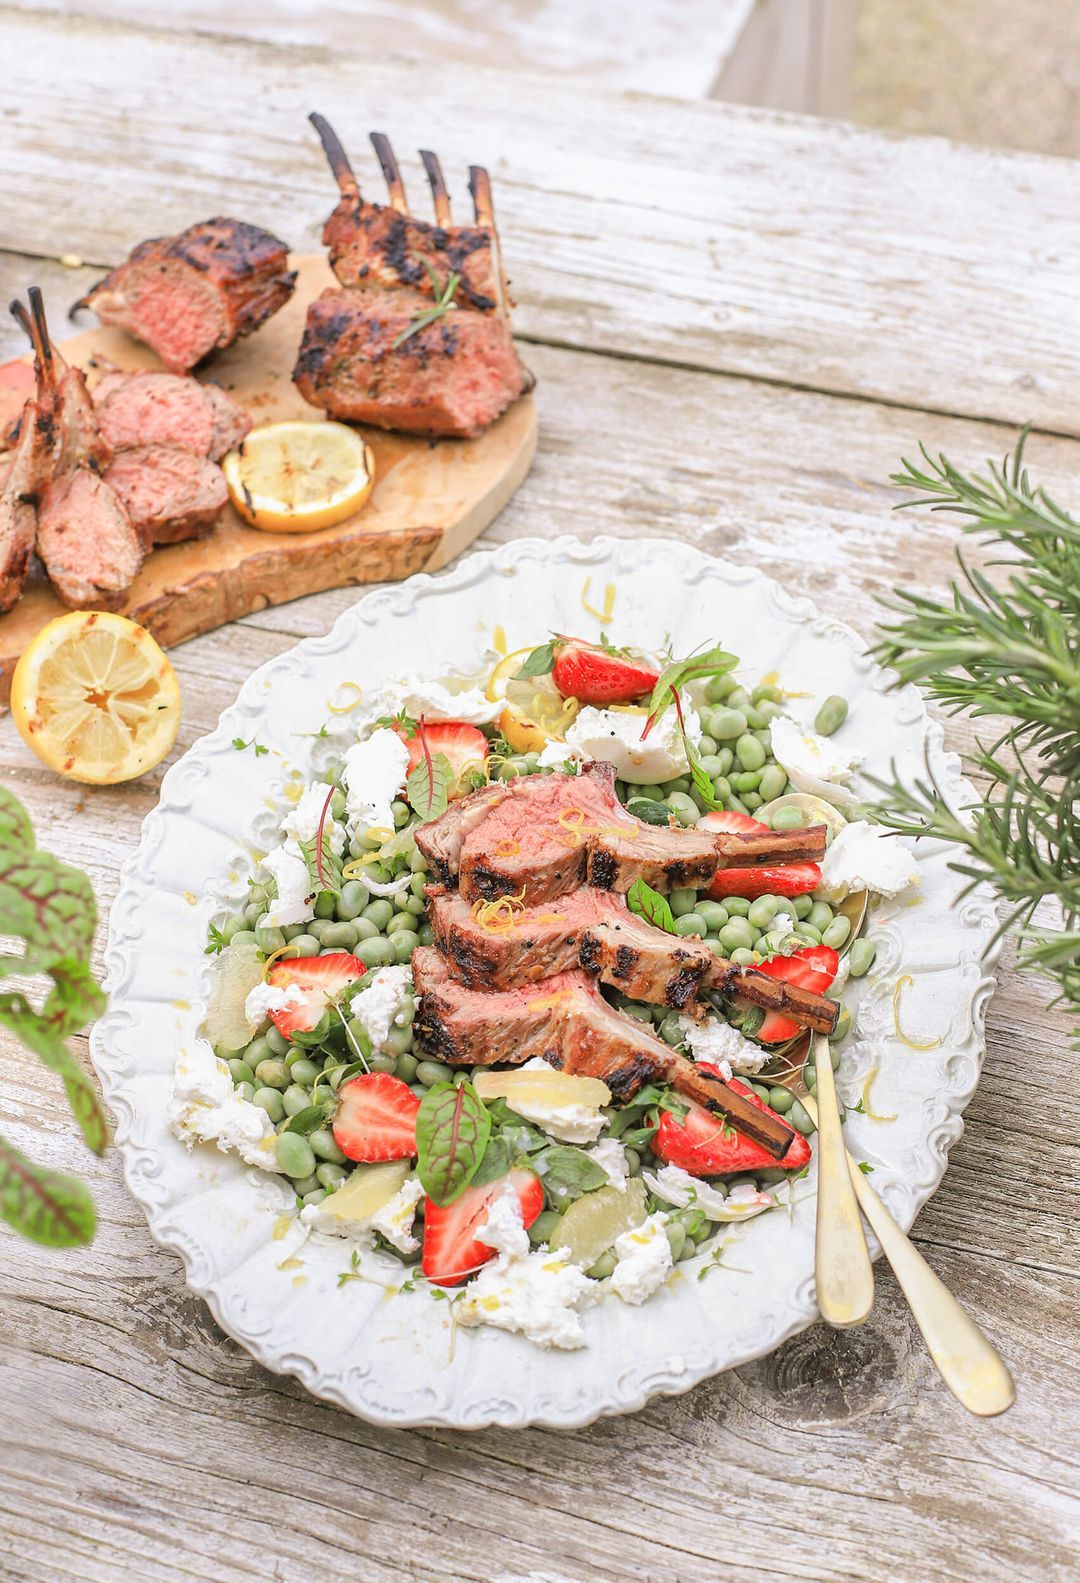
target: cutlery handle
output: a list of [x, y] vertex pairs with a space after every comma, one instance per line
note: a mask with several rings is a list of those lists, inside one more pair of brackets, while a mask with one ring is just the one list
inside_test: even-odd
[[816, 1242], [816, 1296], [823, 1319], [835, 1327], [849, 1327], [863, 1323], [870, 1313], [874, 1295], [874, 1279], [851, 1175], [840, 1121], [828, 1040], [821, 1036], [815, 1042], [818, 1104], [818, 1176]]
[[849, 1158], [850, 1174], [860, 1206], [899, 1282], [933, 1360], [949, 1389], [971, 1413], [989, 1417], [1003, 1412], [1015, 1401], [1015, 1386], [1008, 1369], [993, 1345], [923, 1258], [907, 1235], [903, 1232], [855, 1162]]

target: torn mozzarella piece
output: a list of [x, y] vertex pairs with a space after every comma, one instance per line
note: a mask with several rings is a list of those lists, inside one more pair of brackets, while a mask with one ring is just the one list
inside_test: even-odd
[[352, 999], [350, 1008], [351, 1016], [359, 1021], [370, 1039], [373, 1050], [381, 1050], [412, 983], [411, 968], [406, 964], [379, 968], [365, 985]]
[[[283, 835], [299, 844], [314, 841], [322, 821], [325, 847], [337, 857], [342, 853], [345, 841], [345, 831], [332, 817], [327, 806], [327, 801], [334, 789], [329, 783], [315, 782], [305, 788], [298, 803], [284, 815], [280, 827]], [[323, 820], [324, 807], [327, 811]]]
[[754, 1074], [770, 1060], [770, 1052], [746, 1037], [730, 1024], [717, 1017], [709, 1017], [700, 1024], [685, 1016], [681, 1016], [680, 1026], [693, 1059], [718, 1065], [725, 1079], [730, 1079], [733, 1072]]
[[490, 723], [497, 719], [504, 707], [504, 700], [490, 700], [472, 677], [448, 676], [440, 680], [414, 673], [409, 673], [398, 680], [386, 683], [374, 690], [366, 700], [365, 714], [368, 719], [395, 716], [403, 711], [414, 720], [423, 716], [428, 721], [460, 721], [479, 726]]
[[403, 1185], [398, 1193], [372, 1215], [368, 1224], [371, 1232], [380, 1234], [393, 1246], [403, 1253], [408, 1254], [415, 1252], [420, 1245], [419, 1240], [411, 1233], [417, 1207], [424, 1194], [424, 1189], [418, 1177], [411, 1177]]
[[576, 1311], [577, 1305], [594, 1291], [597, 1283], [589, 1279], [570, 1259], [566, 1249], [538, 1249], [517, 1260], [501, 1256], [484, 1267], [467, 1286], [455, 1309], [456, 1322], [467, 1327], [486, 1325], [521, 1334], [542, 1348], [575, 1349], [584, 1345], [585, 1339], [581, 1317]]
[[637, 1305], [645, 1301], [666, 1279], [673, 1265], [671, 1249], [665, 1230], [667, 1216], [662, 1212], [656, 1212], [634, 1229], [623, 1233], [615, 1240], [614, 1249], [618, 1261], [611, 1279], [612, 1289], [627, 1303]]
[[292, 984], [284, 986], [261, 982], [252, 988], [245, 1000], [245, 1015], [252, 1027], [258, 1027], [267, 1020], [271, 1011], [286, 1010], [304, 1005], [304, 995], [299, 986]]
[[196, 1142], [214, 1143], [223, 1152], [235, 1152], [248, 1163], [272, 1172], [279, 1172], [274, 1146], [275, 1128], [266, 1112], [241, 1096], [235, 1087], [227, 1065], [216, 1057], [208, 1044], [200, 1041], [193, 1051], [183, 1053], [177, 1062], [167, 1114], [168, 1123], [179, 1140], [189, 1147]]
[[284, 927], [305, 922], [313, 917], [313, 888], [307, 864], [296, 841], [290, 838], [284, 845], [267, 854], [262, 861], [262, 867], [275, 881], [277, 896], [268, 904], [266, 927]]
[[343, 780], [346, 790], [347, 823], [350, 834], [361, 828], [394, 829], [392, 803], [404, 787], [409, 763], [409, 749], [396, 731], [383, 727], [377, 729], [365, 740], [349, 748], [344, 757]]
[[493, 1249], [507, 1261], [526, 1258], [530, 1250], [529, 1236], [524, 1226], [518, 1199], [511, 1188], [493, 1200], [489, 1207], [486, 1220], [476, 1234], [480, 1242]]
[[[560, 1141], [579, 1145], [595, 1142], [607, 1122], [599, 1106], [581, 1103], [550, 1104], [532, 1096], [522, 1097], [515, 1094], [507, 1097], [507, 1102], [517, 1115], [531, 1122], [550, 1136]], [[534, 1057], [520, 1067], [519, 1072], [540, 1071], [550, 1074], [553, 1070], [542, 1057]]]
[[912, 853], [896, 835], [886, 832], [863, 819], [848, 824], [835, 836], [822, 861], [819, 892], [828, 902], [838, 901], [854, 891], [870, 890], [885, 897], [894, 897], [919, 882], [918, 868]]
[[610, 1185], [615, 1187], [620, 1193], [625, 1193], [629, 1172], [624, 1146], [618, 1138], [606, 1137], [600, 1139], [587, 1153], [604, 1171]]
[[771, 721], [771, 742], [774, 756], [798, 791], [817, 796], [834, 805], [849, 805], [857, 801], [846, 787], [854, 770], [861, 761], [861, 755], [839, 745], [835, 739], [823, 737], [811, 730], [803, 728], [790, 719], [782, 716]]
[[[659, 718], [644, 741], [641, 736], [649, 713], [643, 709], [599, 709], [589, 706], [581, 710], [566, 731], [565, 746], [573, 756], [613, 764], [620, 779], [640, 785], [660, 784], [687, 772], [688, 766], [677, 717], [673, 707]], [[700, 723], [693, 709], [683, 708], [687, 735], [694, 741], [700, 734]]]

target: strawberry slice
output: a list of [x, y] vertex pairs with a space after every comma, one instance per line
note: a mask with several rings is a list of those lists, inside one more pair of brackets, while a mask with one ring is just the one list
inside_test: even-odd
[[[775, 1167], [778, 1163], [761, 1145], [737, 1132], [721, 1117], [693, 1103], [683, 1122], [667, 1111], [663, 1113], [652, 1143], [653, 1152], [666, 1163], [677, 1165], [695, 1176], [704, 1177], [755, 1170], [762, 1167]], [[806, 1138], [796, 1132], [780, 1164], [783, 1169], [801, 1169], [810, 1159], [810, 1147]], [[745, 1084], [733, 1076], [729, 1084], [734, 1091], [743, 1095], [757, 1108], [771, 1115], [777, 1115]], [[700, 1061], [701, 1069], [721, 1075], [718, 1067]]]
[[[821, 871], [818, 863], [808, 862], [743, 869], [721, 869], [713, 876], [708, 893], [710, 898], [722, 901], [725, 896], [738, 896], [752, 899], [768, 894], [789, 897], [814, 891], [820, 883]], [[744, 833], [767, 832], [770, 827], [746, 814], [732, 810], [709, 812], [699, 822], [700, 827], [719, 831]]]
[[588, 643], [583, 640], [562, 638], [555, 641], [552, 679], [562, 697], [574, 697], [582, 704], [602, 707], [613, 703], [634, 702], [653, 690], [659, 678], [659, 672], [645, 661]]
[[425, 1202], [424, 1233], [421, 1265], [423, 1273], [430, 1282], [443, 1286], [455, 1285], [474, 1273], [495, 1256], [495, 1250], [479, 1240], [478, 1229], [486, 1220], [492, 1202], [510, 1187], [516, 1196], [526, 1230], [532, 1225], [543, 1208], [543, 1191], [539, 1177], [529, 1170], [518, 1169], [501, 1178], [479, 1186], [470, 1186], [448, 1206], [439, 1207], [428, 1197]]
[[269, 1011], [270, 1019], [281, 1034], [287, 1039], [297, 1032], [308, 1032], [315, 1028], [332, 998], [339, 996], [350, 984], [363, 977], [368, 970], [363, 962], [349, 953], [342, 952], [322, 956], [279, 961], [270, 969], [268, 980], [271, 985], [284, 988], [295, 985], [303, 995], [301, 1003]]
[[[807, 946], [786, 957], [779, 955], [758, 965], [755, 971], [822, 994], [829, 989], [835, 979], [839, 965], [839, 953], [827, 946], [820, 944]], [[771, 1044], [794, 1037], [800, 1030], [799, 1025], [790, 1018], [776, 1012], [767, 1012], [764, 1021], [754, 1037], [762, 1043]]]
[[447, 758], [455, 775], [451, 796], [459, 796], [472, 789], [474, 784], [485, 777], [489, 744], [482, 731], [475, 726], [461, 721], [428, 722], [422, 719], [410, 737], [406, 728], [397, 728], [409, 751], [409, 773], [425, 759], [425, 744], [432, 757], [440, 753]]
[[403, 1081], [387, 1073], [368, 1073], [356, 1077], [343, 1085], [338, 1094], [338, 1110], [332, 1126], [333, 1136], [338, 1146], [351, 1161], [370, 1163], [414, 1157], [417, 1153], [416, 1134], [416, 1117], [421, 1102]]

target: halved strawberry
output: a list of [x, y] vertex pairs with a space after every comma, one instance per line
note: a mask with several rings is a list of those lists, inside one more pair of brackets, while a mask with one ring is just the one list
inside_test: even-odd
[[429, 1198], [425, 1202], [422, 1271], [430, 1282], [443, 1286], [455, 1285], [474, 1273], [495, 1256], [496, 1251], [481, 1241], [476, 1233], [486, 1220], [492, 1202], [506, 1190], [508, 1184], [516, 1196], [526, 1230], [533, 1224], [543, 1207], [543, 1191], [539, 1177], [529, 1170], [517, 1169], [503, 1177], [482, 1185], [469, 1187], [448, 1206], [440, 1207]]
[[[827, 945], [807, 945], [790, 956], [778, 955], [758, 965], [756, 971], [806, 989], [821, 993], [827, 991], [835, 979], [839, 966], [839, 954]], [[776, 1012], [767, 1012], [764, 1021], [754, 1036], [760, 1042], [770, 1044], [791, 1038], [799, 1031], [799, 1025], [790, 1018]]]
[[270, 970], [267, 981], [275, 987], [297, 986], [304, 997], [299, 1004], [271, 1010], [268, 1015], [280, 1033], [287, 1039], [297, 1032], [308, 1032], [315, 1028], [325, 1011], [329, 1002], [368, 971], [364, 963], [349, 953], [342, 952], [322, 956], [279, 961]]
[[[810, 1159], [810, 1147], [805, 1137], [796, 1132], [783, 1159], [779, 1163], [759, 1144], [732, 1129], [730, 1123], [699, 1105], [692, 1104], [683, 1122], [667, 1111], [662, 1114], [659, 1127], [652, 1141], [652, 1149], [665, 1163], [674, 1164], [699, 1177], [736, 1173], [780, 1165], [784, 1169], [801, 1169]], [[729, 1085], [734, 1091], [743, 1095], [757, 1108], [772, 1115], [776, 1115], [742, 1080], [732, 1077]], [[700, 1068], [721, 1076], [718, 1067], [701, 1061]]]
[[[709, 896], [720, 901], [726, 896], [738, 896], [753, 899], [767, 894], [791, 897], [816, 890], [822, 874], [819, 866], [814, 861], [745, 869], [722, 869], [717, 871], [709, 887]], [[708, 812], [698, 824], [709, 829], [737, 833], [767, 832], [770, 827], [746, 814], [733, 810]]]
[[399, 728], [398, 733], [406, 743], [409, 755], [409, 773], [425, 759], [425, 745], [432, 757], [440, 753], [448, 759], [454, 774], [454, 784], [451, 789], [451, 797], [463, 795], [472, 789], [477, 779], [484, 780], [488, 754], [488, 742], [482, 731], [469, 723], [457, 721], [428, 722], [421, 719], [412, 735]]
[[562, 697], [575, 697], [582, 704], [602, 707], [613, 703], [634, 702], [653, 690], [659, 678], [659, 672], [643, 660], [571, 638], [555, 639], [552, 679]]
[[343, 1085], [338, 1093], [338, 1110], [332, 1126], [333, 1136], [338, 1146], [351, 1161], [370, 1163], [414, 1157], [417, 1153], [416, 1134], [416, 1116], [421, 1102], [403, 1081], [387, 1073], [368, 1073], [356, 1077]]

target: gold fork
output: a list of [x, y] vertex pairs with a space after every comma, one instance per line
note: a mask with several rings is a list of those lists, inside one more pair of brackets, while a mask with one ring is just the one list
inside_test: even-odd
[[828, 1040], [824, 1035], [817, 1035], [814, 1042], [819, 1107], [817, 1163], [818, 1171], [815, 1265], [817, 1297], [822, 1316], [832, 1326], [846, 1328], [866, 1322], [874, 1300], [874, 1276], [847, 1161]]
[[[994, 1416], [1007, 1410], [1015, 1399], [1015, 1386], [1006, 1364], [991, 1342], [923, 1258], [907, 1235], [903, 1232], [850, 1153], [845, 1151], [848, 1174], [860, 1207], [899, 1282], [932, 1359], [948, 1388], [967, 1410], [978, 1416]], [[820, 1108], [804, 1083], [803, 1066], [809, 1043], [805, 1044], [800, 1060], [797, 1049], [788, 1055], [793, 1070], [772, 1080], [792, 1091], [820, 1129]], [[824, 1061], [816, 1060], [817, 1086], [821, 1094], [825, 1066], [829, 1071], [824, 1084], [832, 1085], [831, 1061], [826, 1053]], [[822, 1147], [819, 1134], [819, 1174]]]

